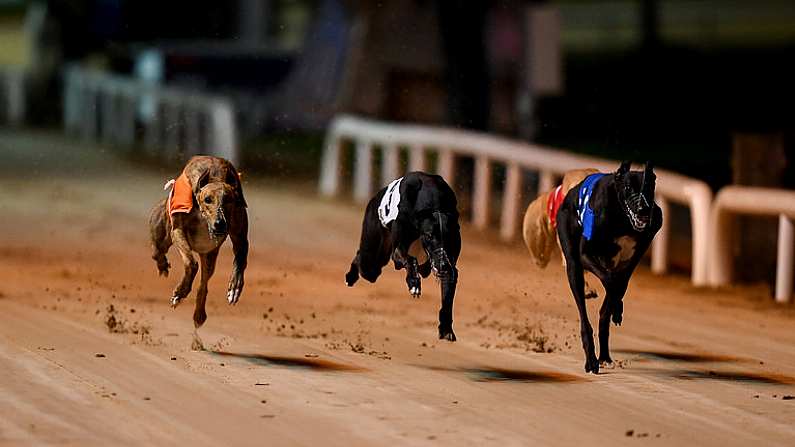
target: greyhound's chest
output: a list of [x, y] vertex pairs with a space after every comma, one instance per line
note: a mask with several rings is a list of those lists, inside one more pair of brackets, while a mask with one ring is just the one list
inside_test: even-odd
[[591, 245], [588, 256], [591, 260], [595, 260], [597, 264], [607, 271], [616, 271], [621, 270], [628, 266], [636, 254], [638, 242], [636, 238], [631, 236], [622, 235], [597, 245]]
[[611, 260], [613, 269], [618, 268], [631, 260], [634, 256], [636, 251], [637, 241], [635, 238], [628, 236], [622, 236], [615, 239], [614, 243], [618, 248], [616, 253]]
[[203, 254], [207, 253], [216, 249], [225, 242], [226, 236], [214, 238], [210, 235], [209, 228], [205, 221], [197, 216], [196, 218], [190, 220], [191, 225], [189, 230], [185, 232], [187, 238], [192, 250], [198, 253]]

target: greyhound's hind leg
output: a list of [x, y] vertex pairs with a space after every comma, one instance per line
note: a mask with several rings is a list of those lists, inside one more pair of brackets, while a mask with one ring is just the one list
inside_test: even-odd
[[200, 255], [201, 267], [201, 275], [199, 289], [198, 287], [194, 314], [193, 316], [194, 324], [197, 329], [203, 325], [207, 318], [205, 307], [206, 299], [208, 291], [207, 285], [214, 272], [218, 254], [218, 248], [208, 253]]
[[149, 222], [151, 247], [153, 248], [152, 259], [156, 262], [159, 274], [162, 276], [168, 276], [170, 265], [167, 259], [166, 255], [172, 244], [169, 228], [169, 223], [165, 208], [165, 201], [161, 201], [151, 210]]

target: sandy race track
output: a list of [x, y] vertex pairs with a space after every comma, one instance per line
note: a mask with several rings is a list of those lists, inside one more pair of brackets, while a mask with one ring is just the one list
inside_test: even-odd
[[[179, 271], [160, 279], [150, 257], [145, 222], [149, 206], [163, 194], [161, 186], [169, 173], [145, 168], [56, 136], [2, 133], [0, 140], [0, 445], [558, 445], [795, 445], [795, 314], [791, 306], [773, 306], [759, 289], [708, 291], [691, 288], [684, 277], [656, 278], [643, 269], [634, 278], [626, 300], [624, 326], [613, 329], [612, 347], [617, 366], [597, 376], [584, 374], [575, 309], [560, 268], [535, 269], [521, 247], [495, 243], [491, 236], [465, 230], [454, 325], [459, 341], [451, 344], [435, 339], [439, 292], [433, 281], [425, 280], [422, 299], [410, 299], [401, 274], [388, 269], [376, 285], [361, 282], [350, 290], [342, 280], [358, 239], [361, 211], [356, 204], [318, 200], [311, 185], [288, 185], [245, 179], [250, 208], [252, 249], [242, 302], [230, 308], [223, 297], [231, 268], [230, 248], [225, 247], [210, 288], [207, 324], [199, 331], [205, 350], [191, 350], [193, 295], [174, 311], [167, 304]], [[598, 302], [588, 302], [594, 316]], [[172, 249], [172, 265], [179, 263]]]

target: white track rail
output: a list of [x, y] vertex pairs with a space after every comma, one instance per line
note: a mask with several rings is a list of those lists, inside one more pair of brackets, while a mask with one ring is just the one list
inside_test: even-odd
[[[223, 98], [171, 87], [156, 86], [135, 79], [77, 67], [69, 67], [64, 73], [64, 97], [63, 101], [64, 125], [67, 132], [80, 135], [87, 140], [101, 141], [127, 148], [142, 144], [155, 155], [174, 160], [181, 152], [184, 157], [202, 153], [223, 157], [237, 165], [239, 161], [236, 126], [231, 102]], [[142, 128], [144, 132], [138, 132], [138, 127]], [[148, 108], [149, 112], [141, 112]]]
[[[500, 225], [502, 239], [509, 240], [516, 236], [521, 217], [522, 179], [523, 170], [539, 172], [539, 191], [551, 190], [560, 176], [568, 170], [589, 167], [611, 172], [617, 168], [618, 162], [573, 154], [540, 146], [480, 133], [437, 127], [386, 123], [349, 116], [341, 116], [334, 120], [327, 133], [320, 176], [319, 192], [325, 196], [335, 196], [339, 194], [342, 172], [341, 160], [344, 141], [353, 142], [355, 149], [355, 163], [353, 177], [353, 195], [357, 201], [366, 201], [374, 192], [372, 153], [376, 145], [383, 149], [380, 185], [399, 177], [399, 150], [407, 147], [409, 154], [408, 171], [425, 170], [428, 151], [438, 152], [438, 171], [450, 184], [454, 181], [456, 157], [470, 157], [476, 160], [473, 185], [472, 220], [476, 228], [485, 229], [489, 224], [492, 166], [497, 163], [506, 166], [507, 175], [503, 195]], [[712, 192], [704, 182], [664, 170], [657, 170], [657, 202], [667, 214], [670, 202], [682, 203], [689, 207], [691, 215], [692, 241], [692, 282], [699, 286], [707, 285], [708, 233]], [[659, 274], [667, 272], [670, 226], [666, 222], [652, 246], [652, 270]]]
[[775, 299], [779, 302], [786, 302], [791, 299], [793, 291], [793, 269], [795, 262], [795, 191], [759, 187], [727, 186], [720, 190], [713, 204], [710, 236], [709, 279], [712, 286], [728, 285], [732, 280], [732, 263], [733, 257], [731, 238], [733, 231], [732, 214], [779, 216], [776, 282]]
[[25, 98], [27, 74], [23, 68], [6, 66], [0, 67], [0, 122], [14, 126], [18, 126], [24, 123], [26, 112], [26, 98]]

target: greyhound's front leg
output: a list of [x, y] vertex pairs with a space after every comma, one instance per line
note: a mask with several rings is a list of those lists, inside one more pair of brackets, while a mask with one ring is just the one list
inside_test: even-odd
[[456, 337], [453, 331], [452, 325], [453, 319], [453, 305], [457, 282], [458, 272], [456, 266], [451, 266], [448, 272], [440, 276], [442, 301], [439, 316], [439, 338], [447, 340], [452, 342], [456, 341]]
[[172, 230], [172, 240], [178, 251], [183, 262], [184, 268], [184, 274], [181, 281], [174, 290], [171, 300], [172, 307], [175, 307], [190, 293], [193, 281], [198, 271], [199, 266], [193, 255], [189, 244], [181, 228], [176, 228]]
[[227, 299], [230, 304], [236, 304], [238, 301], [242, 292], [244, 284], [244, 273], [247, 266], [247, 259], [249, 244], [247, 236], [248, 222], [246, 209], [242, 208], [235, 220], [237, 228], [229, 234], [232, 242], [234, 255], [233, 270], [228, 289]]
[[421, 297], [421, 279], [419, 273], [419, 266], [416, 258], [407, 254], [407, 250], [397, 248], [394, 252], [392, 257], [396, 269], [401, 269], [405, 267], [406, 271], [406, 282], [410, 293], [412, 297], [417, 298]]
[[588, 319], [587, 310], [585, 301], [584, 272], [581, 255], [581, 234], [575, 230], [569, 230], [572, 226], [569, 213], [559, 213], [559, 236], [561, 240], [561, 245], [566, 261], [566, 269], [569, 285], [579, 313], [580, 321], [580, 332], [583, 349], [586, 359], [584, 367], [586, 372], [599, 373], [599, 364], [595, 352], [593, 333], [593, 329]]
[[410, 256], [407, 258], [406, 271], [407, 269], [406, 278], [407, 285], [410, 293], [414, 298], [419, 298], [421, 295], [421, 280], [419, 272], [419, 267], [417, 259], [414, 257]]
[[352, 287], [358, 280], [360, 275], [359, 272], [359, 251], [357, 251], [356, 255], [351, 263], [350, 270], [346, 273], [345, 278], [345, 283], [348, 287]]
[[[600, 310], [599, 331], [599, 343], [600, 351], [599, 360], [600, 364], [609, 364], [613, 362], [609, 353], [609, 334], [611, 317], [617, 325], [621, 323], [621, 312], [623, 312], [623, 297], [626, 291], [628, 284], [628, 278], [618, 278], [605, 284], [606, 294], [604, 301]], [[619, 313], [616, 314], [617, 308]]]
[[200, 284], [197, 293], [196, 301], [193, 319], [194, 319], [195, 328], [197, 329], [203, 325], [207, 318], [205, 307], [206, 299], [208, 290], [207, 285], [214, 272], [219, 249], [216, 249], [206, 254], [200, 255], [201, 265], [201, 271]]

